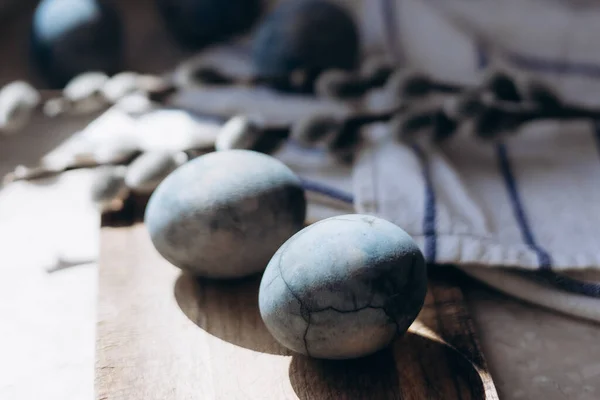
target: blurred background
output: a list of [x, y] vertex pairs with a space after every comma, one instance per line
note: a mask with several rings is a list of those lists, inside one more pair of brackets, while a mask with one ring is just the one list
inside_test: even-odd
[[[231, 30], [227, 25], [212, 25], [205, 30], [209, 33], [203, 38], [188, 43], [178, 37], [177, 29], [169, 24], [169, 14], [164, 5], [170, 1], [139, 0], [106, 2], [117, 14], [122, 30], [121, 38], [123, 51], [123, 57], [120, 67], [120, 71], [134, 71], [142, 73], [162, 74], [168, 72], [178, 63], [198, 52], [201, 48], [223, 42], [251, 31], [259, 21], [278, 0], [262, 0], [260, 6], [252, 5], [255, 10], [243, 15], [243, 22]], [[32, 62], [35, 58], [31, 54], [31, 34], [35, 11], [40, 2], [35, 0], [4, 0], [0, 6], [0, 19], [3, 25], [3, 34], [6, 39], [1, 42], [0, 54], [6, 55], [0, 68], [0, 85], [19, 79], [27, 80], [40, 89], [50, 89], [53, 85], [42, 77]], [[361, 0], [345, 0], [340, 2], [352, 12], [360, 12]], [[85, 22], [85, 12], [76, 13]], [[51, 22], [58, 25], [62, 22], [55, 20]], [[248, 4], [258, 2], [248, 0]], [[193, 6], [193, 2], [188, 2], [188, 6]], [[197, 34], [188, 35], [197, 38]], [[50, 14], [47, 18], [51, 20]]]

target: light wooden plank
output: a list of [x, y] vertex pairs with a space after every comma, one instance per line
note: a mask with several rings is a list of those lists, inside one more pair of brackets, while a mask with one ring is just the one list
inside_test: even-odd
[[128, 227], [106, 227], [102, 229], [97, 343], [96, 392], [98, 400], [234, 399], [497, 399], [496, 391], [476, 341], [460, 289], [450, 284], [432, 280], [423, 311], [408, 333], [388, 349], [366, 358], [342, 362], [317, 360], [292, 353], [280, 346], [265, 329], [257, 308], [258, 277], [232, 282], [218, 282], [199, 279], [183, 274], [155, 253], [142, 223]]

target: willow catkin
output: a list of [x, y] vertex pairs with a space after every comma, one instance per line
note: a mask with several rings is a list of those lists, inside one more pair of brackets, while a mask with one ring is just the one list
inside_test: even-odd
[[337, 69], [333, 69], [326, 71], [319, 76], [315, 84], [315, 90], [318, 96], [325, 98], [340, 100], [344, 100], [355, 99], [364, 96], [366, 92], [370, 89], [367, 83], [362, 78], [362, 77], [351, 72]]
[[385, 85], [393, 74], [395, 70], [394, 66], [385, 58], [381, 57], [370, 57], [361, 65], [360, 74], [365, 85], [371, 88], [381, 87]]
[[189, 158], [185, 152], [157, 151], [151, 151], [142, 154], [133, 161], [127, 168], [125, 179], [125, 185], [134, 192], [141, 193], [150, 193], [172, 172], [180, 166], [187, 162]]
[[109, 78], [104, 84], [101, 89], [101, 93], [106, 100], [111, 103], [115, 103], [127, 95], [135, 92], [139, 90], [139, 74], [132, 72], [126, 71], [117, 74]]
[[0, 133], [5, 134], [12, 134], [21, 130], [30, 120], [35, 110], [38, 106], [41, 100], [40, 93], [32, 86], [28, 83], [23, 81], [15, 81], [3, 87], [0, 91]]
[[109, 80], [108, 76], [104, 73], [100, 72], [86, 72], [75, 77], [66, 85], [63, 91], [63, 96], [71, 105], [68, 110], [70, 113], [82, 114], [91, 113], [99, 110], [107, 105], [107, 101], [102, 92], [105, 85]]
[[91, 199], [97, 207], [104, 211], [115, 211], [121, 208], [124, 200], [129, 195], [129, 190], [125, 183], [125, 176], [127, 168], [123, 166], [104, 166], [96, 170], [91, 192]]
[[235, 149], [253, 149], [260, 136], [264, 135], [263, 128], [264, 125], [259, 118], [245, 115], [238, 115], [228, 120], [219, 131], [215, 144], [216, 151], [223, 151]]
[[341, 127], [341, 122], [338, 117], [328, 114], [314, 114], [302, 118], [293, 124], [291, 132], [291, 137], [300, 144], [311, 146], [319, 143], [328, 141]]

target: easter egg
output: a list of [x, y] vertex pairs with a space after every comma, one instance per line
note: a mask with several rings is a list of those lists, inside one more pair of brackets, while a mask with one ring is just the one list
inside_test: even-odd
[[385, 348], [399, 335], [403, 334], [416, 318], [423, 305], [427, 286], [426, 265], [421, 252], [411, 237], [396, 225], [376, 217], [356, 214], [332, 217], [313, 224], [294, 235], [280, 248], [269, 263], [262, 278], [259, 291], [259, 307], [262, 318], [273, 337], [290, 350], [316, 358], [341, 359], [361, 357]]
[[355, 68], [359, 57], [359, 42], [357, 28], [351, 16], [341, 7], [331, 2], [319, 0], [284, 1], [268, 16], [257, 31], [253, 47], [253, 62], [257, 76], [268, 78], [279, 78], [290, 75], [294, 71], [301, 70], [308, 74], [309, 81], [325, 70], [333, 68], [347, 70]]
[[53, 88], [61, 88], [75, 76], [88, 71], [99, 71], [109, 74], [115, 74], [122, 64], [123, 29], [121, 21], [115, 9], [105, 2], [97, 0], [42, 0], [36, 9], [33, 18], [31, 32], [31, 55], [34, 66]]
[[152, 241], [157, 251], [172, 264], [195, 275], [213, 278], [237, 278], [253, 274], [264, 270], [270, 259], [280, 246], [303, 226], [306, 212], [305, 194], [299, 179], [291, 170], [275, 158], [256, 152], [244, 150], [231, 150], [211, 153], [190, 161], [178, 168], [163, 180], [150, 197], [145, 215], [145, 222]]

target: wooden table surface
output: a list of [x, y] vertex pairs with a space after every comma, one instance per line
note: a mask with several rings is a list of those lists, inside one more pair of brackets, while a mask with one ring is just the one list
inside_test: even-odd
[[[30, 194], [37, 197], [26, 202], [2, 191], [0, 210], [6, 210], [9, 205], [20, 204], [19, 208], [10, 208], [11, 219], [20, 219], [20, 224], [0, 218], [0, 234], [10, 240], [10, 250], [5, 246], [0, 253], [0, 274], [1, 280], [0, 305], [0, 336], [11, 339], [0, 346], [0, 398], [15, 400], [42, 398], [49, 400], [87, 400], [93, 398], [94, 352], [96, 315], [97, 271], [94, 265], [72, 268], [52, 274], [45, 273], [39, 263], [40, 254], [51, 250], [40, 230], [52, 235], [58, 243], [66, 239], [76, 247], [83, 241], [90, 240], [93, 247], [97, 240], [92, 228], [89, 235], [81, 232], [82, 224], [74, 220], [82, 217], [62, 206], [61, 212], [51, 204], [53, 218], [65, 218], [61, 231], [39, 219], [36, 224], [23, 224], [48, 209], [48, 199], [40, 195], [53, 186], [32, 186]], [[513, 299], [492, 290], [471, 279], [461, 282], [482, 348], [501, 399], [511, 400], [530, 399], [559, 400], [565, 399], [597, 400], [600, 392], [600, 348], [597, 344], [600, 331], [599, 325], [562, 315]], [[0, 170], [8, 171], [24, 159], [33, 159], [32, 148], [25, 145], [44, 139], [45, 130], [25, 132], [22, 137], [7, 138], [0, 146]], [[77, 229], [79, 242], [74, 242], [73, 233], [68, 229]], [[60, 206], [60, 193], [54, 193], [55, 198]], [[129, 337], [122, 336], [122, 341], [133, 340]], [[56, 145], [61, 137], [55, 137]]]
[[344, 361], [323, 361], [292, 353], [278, 344], [268, 332], [260, 317], [257, 304], [260, 276], [234, 281], [214, 281], [195, 278], [181, 272], [159, 256], [153, 247], [142, 223], [127, 227], [106, 227], [102, 229], [99, 280], [98, 324], [96, 354], [96, 394], [98, 400], [239, 399], [375, 399], [497, 399], [496, 390], [477, 340], [462, 292], [453, 282], [451, 275], [439, 276], [440, 271], [430, 274], [430, 285], [422, 312], [407, 334], [395, 341], [392, 347], [366, 358]]

